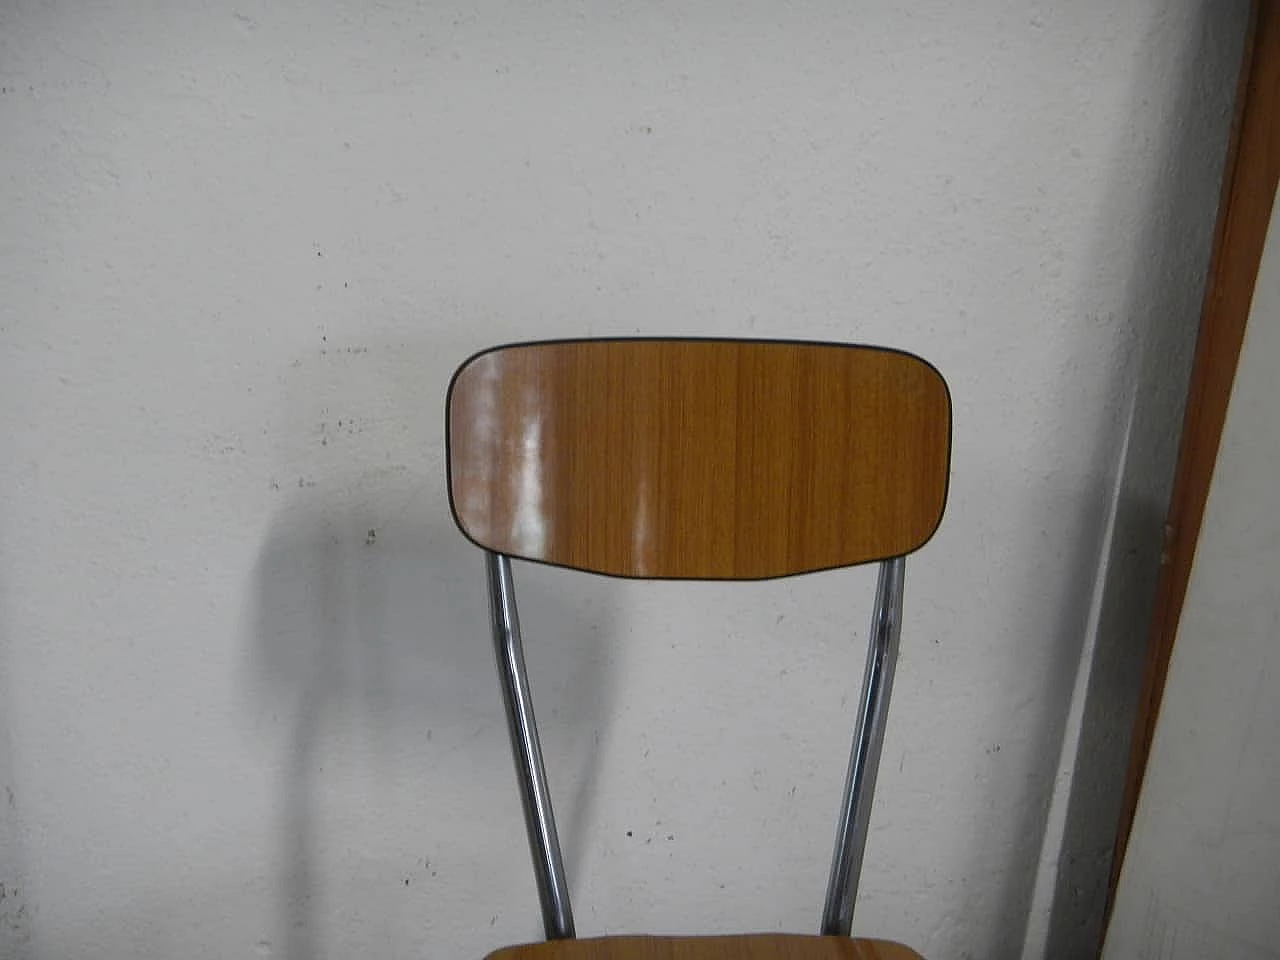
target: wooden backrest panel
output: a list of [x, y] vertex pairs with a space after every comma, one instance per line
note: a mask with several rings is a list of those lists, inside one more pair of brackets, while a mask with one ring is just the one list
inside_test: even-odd
[[449, 487], [453, 516], [463, 534], [481, 546], [511, 556], [626, 578], [761, 579], [850, 565], [910, 553], [929, 539], [942, 517], [949, 475], [950, 401], [946, 384], [934, 367], [911, 355], [877, 348], [784, 341], [616, 339], [532, 343], [497, 348], [472, 357], [457, 371], [449, 389], [447, 421]]

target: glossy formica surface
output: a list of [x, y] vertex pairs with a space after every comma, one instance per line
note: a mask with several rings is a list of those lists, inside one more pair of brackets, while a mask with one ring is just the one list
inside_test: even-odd
[[477, 544], [511, 556], [613, 575], [650, 578], [759, 579], [843, 566], [909, 553], [927, 541], [940, 521], [946, 497], [950, 451], [950, 398], [937, 370], [915, 356], [879, 348], [795, 342], [718, 340], [586, 340], [514, 345], [479, 354], [461, 367], [450, 385], [447, 428], [451, 503], [458, 526]]
[[921, 960], [920, 955], [903, 945], [888, 941], [793, 935], [746, 935], [740, 936], [686, 937], [627, 937], [558, 941], [505, 948], [489, 955], [488, 960]]

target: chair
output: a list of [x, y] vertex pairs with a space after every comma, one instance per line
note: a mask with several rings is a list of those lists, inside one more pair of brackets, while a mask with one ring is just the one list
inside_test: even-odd
[[[949, 474], [951, 409], [948, 387], [934, 367], [907, 353], [871, 347], [786, 341], [687, 339], [598, 339], [515, 344], [479, 353], [460, 366], [449, 387], [446, 416], [449, 495], [453, 517], [461, 532], [484, 551], [494, 641], [547, 942], [498, 949], [488, 960], [917, 960], [919, 955], [899, 943], [849, 938], [899, 640], [906, 556], [930, 539], [943, 514]], [[820, 934], [577, 939], [527, 678], [511, 571], [512, 557], [621, 578], [744, 580], [773, 578], [878, 561], [880, 566], [867, 660]]]

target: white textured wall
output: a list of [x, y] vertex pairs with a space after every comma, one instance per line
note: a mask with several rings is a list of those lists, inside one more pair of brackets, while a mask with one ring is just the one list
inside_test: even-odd
[[[539, 931], [488, 644], [479, 558], [451, 529], [443, 491], [441, 409], [448, 373], [474, 349], [512, 338], [636, 332], [782, 336], [880, 342], [925, 354], [951, 379], [956, 450], [949, 515], [935, 541], [910, 566], [904, 648], [857, 921], [863, 932], [902, 938], [940, 959], [1035, 956], [1089, 925], [1098, 853], [1059, 895], [1059, 834], [1110, 838], [1106, 802], [1077, 804], [1071, 743], [1097, 626], [1144, 620], [1155, 545], [1206, 255], [1241, 32], [1243, 1], [711, 4], [124, 3], [4, 3], [0, 15], [0, 529], [0, 953], [9, 958], [468, 956]], [[815, 929], [864, 638], [872, 574], [840, 573], [762, 587], [633, 586], [520, 567], [516, 572], [581, 931]], [[1141, 626], [1107, 640], [1136, 650]]]
[[1160, 710], [1160, 716], [1107, 939], [1106, 957], [1115, 960], [1195, 960], [1206, 957], [1270, 960], [1280, 958], [1280, 807], [1280, 602], [1280, 489], [1274, 472], [1280, 459], [1280, 422], [1276, 418], [1275, 369], [1280, 357], [1280, 230], [1273, 214], [1187, 593]]

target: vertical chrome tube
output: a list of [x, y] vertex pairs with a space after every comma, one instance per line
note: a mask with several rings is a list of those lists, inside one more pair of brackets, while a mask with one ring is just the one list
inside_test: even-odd
[[575, 934], [569, 894], [530, 693], [509, 558], [503, 555], [485, 551], [490, 612], [503, 697], [546, 936], [548, 940], [573, 938]]
[[850, 760], [842, 802], [822, 923], [822, 934], [849, 937], [867, 836], [869, 820], [899, 645], [905, 566], [905, 559], [900, 557], [881, 562], [868, 648], [868, 652]]

